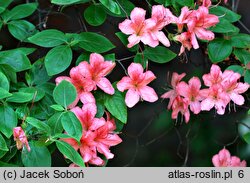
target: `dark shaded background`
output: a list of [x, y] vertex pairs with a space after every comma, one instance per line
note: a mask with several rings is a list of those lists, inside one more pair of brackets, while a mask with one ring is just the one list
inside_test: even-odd
[[[250, 147], [239, 138], [237, 122], [246, 117], [246, 109], [249, 104], [248, 101], [244, 107], [237, 108], [237, 112], [229, 111], [223, 116], [216, 115], [215, 111], [207, 112], [203, 112], [198, 116], [192, 116], [188, 126], [183, 122], [170, 120], [171, 112], [166, 110], [168, 102], [160, 99], [155, 104], [145, 102], [137, 104], [134, 108], [129, 109], [128, 118], [128, 123], [125, 125], [121, 135], [124, 142], [111, 149], [115, 155], [114, 159], [109, 161], [108, 166], [208, 166], [212, 166], [211, 160], [212, 156], [225, 146], [231, 151], [231, 153], [245, 159], [250, 163]], [[116, 53], [117, 59], [125, 58], [132, 55], [114, 34], [118, 31], [118, 24], [124, 19], [109, 17], [103, 25], [96, 27], [89, 26], [82, 17], [83, 11], [89, 5], [87, 4], [68, 7], [62, 10], [60, 6], [51, 5], [49, 0], [39, 0], [39, 10], [28, 19], [41, 30], [48, 29], [58, 29], [64, 32], [71, 33], [86, 31], [90, 31], [97, 32], [104, 35], [117, 47], [109, 53]], [[159, 96], [165, 92], [170, 78], [166, 76], [174, 71], [180, 73], [187, 72], [187, 79], [193, 76], [200, 76], [209, 71], [211, 65], [208, 59], [204, 49], [207, 45], [201, 45], [201, 48], [197, 50], [191, 50], [186, 57], [178, 57], [169, 63], [165, 64], [159, 64], [149, 63], [149, 69], [154, 72], [157, 78], [151, 85], [155, 89]], [[242, 16], [241, 23], [237, 24], [243, 33], [250, 33], [246, 29], [242, 27], [242, 24], [249, 28], [250, 19], [249, 14], [250, 0], [239, 0], [236, 10]], [[11, 49], [22, 46], [33, 47], [35, 46], [19, 42], [9, 34], [7, 28], [3, 27], [0, 33], [0, 45], [3, 45], [3, 49]], [[119, 80], [125, 75], [124, 71], [118, 63], [117, 66], [109, 77], [112, 82]], [[52, 156], [53, 166], [67, 166], [67, 165], [62, 155], [56, 151]], [[34, 61], [47, 53], [48, 49], [38, 47], [37, 51], [31, 55], [30, 60]], [[148, 8], [147, 3], [141, 0], [133, 1], [136, 6]], [[177, 53], [179, 52], [179, 46], [173, 43], [171, 49]], [[127, 60], [122, 62], [126, 68], [133, 60]], [[27, 2], [35, 2], [31, 1], [18, 0], [16, 4]], [[74, 62], [80, 53], [74, 52]], [[68, 75], [68, 70], [59, 75]], [[228, 63], [223, 63], [221, 67], [226, 67]], [[72, 61], [72, 67], [76, 64]], [[22, 80], [22, 74], [20, 74], [20, 80]], [[169, 30], [173, 29], [170, 25]], [[50, 81], [54, 82], [54, 78]]]

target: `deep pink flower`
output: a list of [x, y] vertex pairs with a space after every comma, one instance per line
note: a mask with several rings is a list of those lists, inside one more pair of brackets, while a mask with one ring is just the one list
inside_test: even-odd
[[202, 6], [207, 7], [207, 8], [211, 6], [212, 4], [211, 0], [203, 0], [202, 5]]
[[244, 98], [241, 94], [247, 91], [249, 87], [249, 84], [240, 82], [237, 81], [240, 79], [241, 75], [232, 71], [226, 70], [223, 74], [223, 80], [221, 84], [223, 88], [223, 89], [229, 96], [232, 101], [238, 105], [243, 105], [245, 100], [244, 99]]
[[223, 78], [222, 77], [222, 73], [220, 67], [214, 64], [213, 64], [210, 70], [210, 73], [206, 74], [204, 74], [202, 78], [203, 78], [204, 84], [207, 86], [211, 86], [215, 84], [219, 84], [221, 83]]
[[212, 159], [212, 162], [215, 167], [246, 167], [246, 162], [245, 160], [241, 161], [239, 160], [241, 159], [235, 156], [231, 156], [230, 152], [226, 149], [225, 148], [221, 150], [220, 150], [218, 154], [214, 155]]
[[178, 95], [176, 89], [177, 84], [181, 81], [184, 76], [185, 78], [185, 75], [187, 74], [183, 73], [179, 75], [178, 73], [174, 72], [172, 76], [171, 82], [172, 90], [169, 91], [165, 93], [161, 96], [161, 98], [165, 98], [165, 99], [169, 98], [170, 100], [168, 104], [168, 109], [170, 109], [173, 103], [173, 102]]
[[17, 150], [18, 148], [19, 150], [23, 148], [23, 146], [24, 144], [29, 152], [31, 150], [29, 145], [28, 142], [27, 138], [25, 134], [25, 133], [21, 127], [16, 127], [13, 129], [13, 133], [14, 141], [16, 141]]
[[173, 22], [175, 18], [173, 14], [172, 14], [170, 10], [161, 5], [154, 5], [152, 8], [152, 14], [151, 18], [156, 22], [156, 25], [148, 31], [153, 39], [154, 41], [155, 39], [154, 45], [150, 45], [153, 47], [157, 46], [159, 43], [160, 42], [164, 45], [168, 47], [170, 46], [170, 43], [168, 39], [165, 35], [161, 30], [167, 25]]
[[225, 5], [228, 1], [229, 0], [224, 0]]
[[187, 124], [190, 118], [190, 113], [188, 108], [189, 104], [189, 100], [185, 98], [180, 97], [182, 96], [177, 96], [174, 100], [172, 106], [172, 119], [177, 119], [179, 111], [185, 118], [185, 121]]
[[214, 106], [218, 114], [222, 115], [225, 113], [225, 109], [227, 105], [230, 101], [230, 97], [228, 95], [223, 89], [221, 85], [217, 84], [215, 85], [211, 85], [209, 89], [205, 89], [201, 90], [201, 95], [205, 98], [201, 103], [201, 110], [210, 111]]
[[146, 45], [148, 45], [152, 47], [155, 47], [156, 43], [155, 42], [152, 38], [148, 32], [152, 28], [156, 25], [156, 23], [153, 19], [149, 19], [145, 20], [146, 11], [144, 9], [136, 7], [136, 8], [133, 9], [130, 15], [131, 20], [127, 19], [123, 21], [123, 22], [119, 24], [119, 28], [124, 34], [129, 35], [130, 35], [128, 39], [129, 43], [126, 47], [130, 48], [137, 44], [141, 41]]
[[209, 40], [209, 41], [214, 39], [214, 34], [212, 31], [208, 30], [206, 30], [212, 26], [215, 26], [219, 21], [218, 17], [216, 15], [210, 14], [208, 8], [203, 6], [200, 6], [197, 10], [193, 10], [191, 14], [189, 15], [187, 23], [188, 29], [188, 30], [191, 34], [191, 42], [193, 46], [194, 49], [198, 49], [199, 47], [198, 42], [196, 38], [196, 36], [200, 39], [205, 40]]
[[184, 32], [182, 33], [181, 34], [174, 37], [174, 41], [175, 40], [181, 43], [182, 45], [180, 49], [179, 55], [181, 55], [185, 50], [186, 47], [189, 51], [192, 47], [191, 40], [191, 36], [190, 32]]
[[154, 89], [148, 86], [147, 85], [156, 78], [154, 74], [150, 71], [143, 72], [143, 68], [141, 64], [135, 63], [131, 63], [131, 64], [128, 68], [128, 76], [123, 77], [117, 84], [117, 87], [119, 91], [123, 92], [126, 90], [128, 90], [126, 94], [125, 101], [125, 102], [128, 107], [132, 107], [137, 103], [139, 102], [140, 98], [141, 98], [146, 101], [150, 102], [154, 102], [159, 99], [158, 98], [157, 94], [155, 93]]
[[200, 102], [203, 98], [203, 96], [201, 94], [201, 89], [200, 91], [201, 85], [201, 83], [199, 79], [200, 78], [194, 77], [189, 80], [188, 85], [187, 83], [183, 81], [178, 84], [176, 88], [177, 92], [178, 93], [185, 98], [189, 100], [190, 110], [195, 113], [193, 114], [198, 114], [201, 110], [201, 106]]
[[88, 163], [100, 166], [104, 164], [104, 160], [99, 157], [97, 153], [98, 152], [104, 155], [107, 159], [111, 159], [115, 156], [110, 152], [109, 148], [118, 144], [122, 142], [120, 138], [114, 131], [116, 128], [116, 126], [113, 118], [112, 120], [107, 112], [107, 121], [103, 118], [95, 118], [96, 112], [96, 106], [90, 103], [84, 105], [82, 109], [78, 107], [71, 109], [75, 114], [81, 123], [83, 128], [83, 134], [80, 141], [80, 145], [74, 138], [62, 139], [62, 140], [70, 144], [75, 150], [79, 150], [82, 157], [85, 163]]

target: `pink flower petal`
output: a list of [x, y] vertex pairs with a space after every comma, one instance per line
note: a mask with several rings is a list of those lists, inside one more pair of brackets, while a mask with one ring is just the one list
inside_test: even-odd
[[124, 91], [129, 89], [129, 88], [133, 87], [132, 80], [131, 81], [130, 77], [124, 76], [117, 84], [117, 89], [122, 92], [124, 92]]
[[140, 97], [138, 93], [135, 89], [131, 88], [131, 90], [130, 88], [126, 94], [125, 99], [125, 101], [126, 105], [130, 108], [134, 106], [135, 104], [139, 102]]
[[141, 88], [140, 87], [139, 92], [143, 100], [150, 102], [154, 102], [158, 100], [158, 97], [154, 89], [148, 86], [145, 86]]
[[158, 31], [156, 35], [158, 40], [165, 46], [168, 47], [170, 46], [170, 43], [168, 39], [165, 34], [161, 31]]
[[108, 79], [104, 77], [102, 78], [97, 82], [97, 86], [101, 89], [106, 93], [112, 95], [113, 95], [115, 91], [112, 85]]
[[132, 21], [136, 24], [139, 24], [145, 20], [146, 11], [144, 9], [136, 7], [137, 8], [134, 8], [131, 12], [130, 17]]
[[128, 74], [131, 78], [133, 80], [137, 80], [143, 72], [143, 68], [141, 64], [137, 63], [131, 63], [129, 67], [128, 68]]
[[135, 32], [134, 28], [132, 26], [132, 21], [128, 19], [125, 20], [121, 23], [119, 24], [119, 28], [123, 33], [127, 35], [134, 34]]

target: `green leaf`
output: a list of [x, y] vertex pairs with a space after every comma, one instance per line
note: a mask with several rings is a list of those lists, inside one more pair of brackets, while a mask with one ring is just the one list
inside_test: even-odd
[[8, 151], [9, 150], [6, 144], [5, 140], [1, 134], [0, 132], [0, 150], [4, 151]]
[[31, 142], [33, 141], [29, 142], [29, 144], [31, 149], [30, 153], [26, 148], [23, 148], [21, 156], [24, 166], [29, 167], [50, 167], [51, 165], [51, 155], [47, 147], [43, 146], [39, 146], [34, 143], [35, 142]]
[[135, 57], [134, 58], [134, 62], [136, 63], [140, 63], [143, 67], [145, 69], [147, 65], [148, 61], [148, 59], [141, 53], [137, 53]]
[[144, 56], [150, 60], [157, 63], [166, 63], [170, 61], [176, 57], [176, 54], [170, 50], [166, 48], [161, 46], [157, 46], [156, 48], [147, 47], [144, 51]]
[[33, 36], [27, 39], [32, 43], [42, 47], [54, 47], [60, 45], [64, 43], [67, 43], [67, 39], [64, 33], [58, 30], [52, 29], [48, 29], [50, 30], [45, 30], [41, 32], [39, 32]]
[[36, 27], [31, 23], [25, 20], [15, 20], [17, 21], [12, 21], [9, 23], [8, 24], [8, 29], [12, 36], [21, 41], [27, 41], [27, 38], [33, 35], [37, 32]]
[[239, 32], [239, 28], [238, 28], [228, 21], [228, 20], [220, 18], [220, 22], [213, 27], [210, 28], [210, 30], [216, 33], [235, 33]]
[[[17, 77], [16, 72], [13, 68], [8, 65], [1, 65], [0, 70], [0, 72], [4, 73], [5, 75], [8, 79], [9, 80], [14, 83], [17, 83]], [[0, 73], [0, 77], [1, 79], [1, 75]], [[8, 84], [5, 86], [9, 86]], [[1, 80], [0, 82], [1, 83]], [[1, 84], [0, 85], [1, 87]]]
[[238, 33], [240, 34], [235, 35], [231, 37], [232, 45], [233, 47], [242, 48], [250, 48], [250, 35], [248, 34]]
[[250, 70], [246, 70], [244, 77], [244, 81], [248, 83], [249, 85], [250, 83]]
[[40, 100], [45, 96], [45, 92], [42, 90], [38, 88], [32, 87], [28, 87], [24, 88], [20, 88], [19, 91], [19, 92], [28, 93], [32, 94], [33, 96], [32, 100], [35, 102], [39, 101]]
[[0, 2], [0, 14], [6, 10], [6, 9], [10, 4], [13, 0], [3, 0], [1, 1]]
[[72, 58], [72, 51], [70, 47], [66, 45], [60, 45], [62, 46], [58, 46], [50, 50], [47, 54], [45, 58], [45, 66], [49, 76], [55, 75], [60, 73], [67, 69], [70, 66]]
[[51, 3], [59, 5], [69, 5], [80, 2], [87, 2], [91, 0], [83, 0], [85, 1], [81, 0], [52, 0]]
[[131, 1], [127, 0], [115, 0], [119, 6], [121, 11], [121, 14], [116, 14], [109, 11], [107, 11], [108, 14], [112, 16], [119, 17], [128, 17], [133, 9], [135, 8], [135, 6]]
[[118, 32], [114, 34], [116, 34], [116, 35], [127, 49], [132, 52], [137, 52], [138, 48], [139, 48], [138, 44], [134, 46], [131, 48], [127, 48], [128, 42], [128, 36], [121, 32]]
[[10, 93], [6, 90], [1, 87], [0, 88], [0, 99], [3, 99], [11, 96], [13, 94]]
[[63, 80], [63, 81], [59, 83], [60, 84], [56, 86], [53, 92], [53, 96], [56, 103], [61, 105], [65, 107], [63, 108], [67, 108], [67, 106], [74, 102], [76, 98], [77, 95], [75, 87], [70, 82]]
[[209, 57], [213, 63], [220, 62], [224, 60], [231, 54], [232, 50], [232, 48], [231, 41], [219, 38], [217, 39], [215, 39], [208, 44], [208, 53]]
[[115, 14], [119, 14], [117, 15], [121, 14], [121, 11], [119, 6], [115, 1], [111, 0], [99, 0], [101, 4], [102, 4], [110, 11]]
[[7, 91], [9, 91], [9, 85], [10, 87], [9, 82], [6, 76], [1, 72], [0, 73], [0, 87], [6, 90]]
[[61, 118], [63, 114], [62, 112], [57, 112], [59, 113], [56, 113], [48, 119], [48, 125], [50, 126], [51, 130], [51, 135], [59, 134], [63, 132], [63, 126], [62, 128]]
[[106, 52], [116, 47], [105, 37], [96, 33], [88, 32], [84, 32], [79, 35], [81, 39], [79, 46], [87, 51], [92, 52], [101, 53]]
[[238, 65], [232, 65], [228, 67], [227, 66], [226, 70], [231, 70], [240, 74], [243, 75], [244, 71], [244, 68]]
[[178, 3], [179, 4], [183, 6], [193, 7], [194, 5], [194, 0], [180, 0], [182, 1], [177, 1]]
[[112, 115], [123, 123], [126, 124], [127, 120], [127, 108], [125, 102], [125, 98], [121, 92], [117, 90], [115, 90], [115, 94], [113, 95], [105, 95], [105, 99], [104, 104], [107, 109]]
[[248, 143], [246, 144], [250, 144], [250, 132], [247, 133], [243, 135], [243, 139]]
[[74, 163], [78, 165], [78, 166], [85, 167], [85, 165], [83, 161], [83, 159], [79, 154], [72, 146], [67, 143], [63, 141], [58, 141], [57, 139], [56, 144], [56, 145], [60, 152]]
[[10, 20], [15, 20], [24, 18], [29, 16], [33, 14], [36, 9], [37, 9], [38, 3], [26, 3], [28, 4], [23, 4], [16, 6], [12, 9], [9, 11], [5, 11], [2, 16], [2, 17], [4, 21], [4, 22], [8, 22]]
[[245, 64], [246, 66], [250, 61], [250, 52], [244, 49], [234, 49], [234, 53], [233, 51], [234, 55], [238, 58], [237, 59], [241, 61], [241, 63]]
[[78, 141], [80, 141], [80, 140], [82, 136], [82, 126], [80, 122], [73, 112], [68, 111], [68, 112], [63, 113], [62, 120], [61, 118], [62, 125], [64, 129], [67, 133], [69, 135]]
[[29, 74], [31, 78], [31, 85], [41, 85], [45, 83], [51, 78], [48, 74], [46, 70], [45, 65], [42, 59], [37, 60], [34, 64], [33, 64], [31, 69], [29, 73]]
[[34, 96], [34, 94], [32, 93], [16, 92], [15, 92], [11, 94], [13, 95], [6, 99], [8, 100], [5, 100], [9, 102], [20, 103], [24, 103], [32, 101], [32, 100]]
[[31, 117], [27, 117], [26, 120], [26, 122], [33, 126], [39, 130], [40, 130], [47, 133], [48, 134], [52, 133], [51, 132], [51, 129], [49, 125], [46, 124], [46, 123], [39, 120], [35, 118]]
[[4, 51], [0, 52], [0, 64], [3, 64], [8, 65], [12, 68], [17, 72], [23, 71], [29, 69], [31, 66], [30, 62], [27, 56], [22, 52], [18, 50], [7, 50], [9, 51]]
[[50, 106], [50, 107], [57, 111], [64, 111], [64, 110], [63, 106], [59, 105], [54, 105]]
[[0, 105], [0, 126], [1, 126], [0, 130], [8, 139], [13, 133], [13, 128], [17, 126], [17, 118], [16, 114], [12, 108], [10, 106], [6, 105]]
[[230, 22], [234, 22], [238, 21], [241, 17], [240, 15], [222, 6], [214, 6], [211, 8], [209, 8], [209, 12], [210, 14], [214, 14], [225, 19]]
[[93, 26], [98, 26], [104, 23], [106, 19], [107, 16], [105, 11], [103, 10], [102, 6], [98, 5], [91, 5], [86, 9], [85, 9], [84, 13], [84, 17], [89, 24]]
[[20, 51], [27, 56], [28, 55], [32, 54], [36, 49], [36, 48], [21, 47], [20, 47], [12, 50], [13, 51]]

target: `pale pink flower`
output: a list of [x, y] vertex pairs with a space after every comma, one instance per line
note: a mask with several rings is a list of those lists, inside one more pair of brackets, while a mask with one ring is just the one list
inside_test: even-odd
[[224, 0], [225, 5], [228, 1], [229, 0]]
[[109, 148], [118, 144], [122, 142], [120, 138], [114, 131], [116, 128], [116, 126], [113, 118], [112, 120], [107, 112], [107, 121], [103, 118], [95, 118], [96, 112], [96, 106], [90, 103], [84, 105], [82, 109], [78, 107], [71, 109], [75, 114], [81, 123], [83, 128], [83, 132], [82, 136], [80, 140], [80, 145], [74, 138], [61, 139], [68, 143], [77, 151], [79, 150], [82, 157], [85, 163], [88, 163], [100, 166], [104, 164], [104, 160], [98, 156], [98, 152], [102, 154], [109, 160], [115, 156], [110, 152]]
[[191, 36], [190, 32], [185, 32], [181, 33], [181, 34], [174, 37], [174, 41], [175, 40], [181, 43], [182, 45], [180, 49], [179, 55], [181, 55], [185, 50], [186, 47], [190, 52], [190, 50], [192, 47], [191, 40]]
[[225, 148], [221, 150], [220, 150], [218, 154], [214, 155], [212, 159], [212, 162], [215, 167], [246, 167], [246, 162], [245, 160], [241, 161], [240, 158], [239, 158], [235, 156], [231, 156], [230, 152], [226, 149]]
[[24, 144], [29, 152], [31, 150], [29, 145], [28, 142], [27, 138], [25, 134], [25, 133], [21, 127], [16, 127], [13, 129], [13, 133], [14, 141], [16, 141], [17, 150], [18, 148], [19, 150], [23, 148], [23, 146]]
[[229, 96], [232, 101], [238, 105], [243, 105], [245, 101], [244, 97], [241, 95], [239, 95], [247, 91], [249, 87], [249, 84], [240, 82], [237, 81], [240, 79], [241, 75], [232, 71], [226, 70], [223, 74], [223, 80], [221, 84], [223, 89]]
[[128, 76], [123, 77], [117, 84], [117, 87], [119, 91], [123, 92], [126, 90], [128, 90], [126, 94], [125, 101], [126, 105], [131, 108], [132, 107], [137, 103], [139, 102], [140, 98], [141, 98], [146, 101], [150, 102], [154, 102], [158, 100], [158, 97], [153, 88], [147, 86], [150, 82], [156, 79], [155, 75], [150, 71], [143, 72], [143, 68], [141, 64], [135, 63], [131, 63], [131, 64], [128, 68]]
[[215, 84], [219, 84], [221, 83], [223, 78], [222, 77], [222, 72], [219, 66], [218, 66], [214, 64], [213, 64], [211, 68], [210, 69], [210, 73], [206, 74], [204, 74], [202, 78], [203, 78], [204, 84], [207, 86], [211, 86]]
[[179, 75], [178, 73], [174, 72], [172, 76], [171, 82], [172, 90], [169, 91], [165, 93], [161, 96], [161, 98], [165, 98], [165, 99], [169, 98], [170, 100], [168, 104], [168, 109], [170, 109], [172, 105], [174, 100], [178, 95], [176, 89], [177, 84], [181, 81], [184, 76], [185, 78], [185, 75], [187, 74], [183, 73]]
[[188, 30], [191, 34], [191, 42], [193, 46], [194, 49], [198, 49], [199, 47], [198, 42], [196, 38], [196, 36], [200, 39], [205, 40], [209, 40], [209, 41], [214, 39], [214, 34], [212, 31], [208, 30], [206, 30], [212, 26], [215, 26], [219, 21], [218, 17], [216, 15], [210, 14], [208, 8], [203, 6], [200, 6], [197, 10], [193, 10], [191, 14], [189, 15], [187, 23], [188, 29]]
[[177, 93], [185, 98], [189, 100], [190, 109], [194, 114], [198, 114], [201, 110], [201, 106], [200, 102], [203, 98], [203, 96], [201, 94], [201, 89], [200, 91], [201, 85], [201, 83], [199, 79], [200, 78], [194, 77], [189, 80], [188, 85], [187, 83], [183, 81], [178, 84], [176, 88], [177, 88]]
[[201, 110], [204, 111], [210, 111], [214, 106], [218, 114], [222, 115], [225, 113], [225, 109], [227, 105], [230, 101], [230, 97], [228, 95], [219, 84], [215, 84], [217, 85], [211, 85], [209, 89], [205, 89], [201, 90], [201, 95], [205, 98], [201, 103]]
[[141, 41], [146, 45], [148, 45], [152, 47], [155, 47], [156, 43], [152, 38], [148, 32], [152, 28], [156, 25], [156, 22], [152, 19], [145, 19], [146, 12], [144, 9], [136, 7], [136, 8], [133, 9], [130, 15], [131, 20], [127, 19], [123, 21], [123, 22], [119, 24], [119, 28], [124, 34], [129, 35], [130, 35], [128, 38], [129, 43], [126, 47], [130, 48], [137, 44]]
[[149, 32], [154, 41], [155, 39], [154, 45], [151, 46], [154, 47], [158, 45], [160, 41], [164, 46], [169, 47], [170, 45], [170, 43], [168, 39], [163, 32], [164, 31], [161, 31], [165, 26], [173, 22], [175, 17], [174, 16], [169, 9], [168, 9], [161, 5], [154, 5], [152, 8], [152, 14], [151, 18], [156, 22], [156, 25], [152, 28], [151, 28]]
[[185, 98], [180, 97], [182, 96], [177, 96], [174, 100], [172, 106], [172, 119], [177, 119], [179, 111], [185, 118], [185, 121], [187, 124], [190, 118], [190, 113], [188, 108], [189, 104], [189, 100]]

